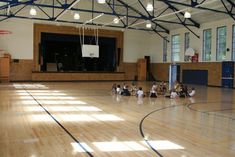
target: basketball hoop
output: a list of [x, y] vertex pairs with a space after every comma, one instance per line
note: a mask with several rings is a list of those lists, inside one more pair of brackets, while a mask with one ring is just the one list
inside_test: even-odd
[[0, 30], [0, 35], [12, 34], [12, 32], [7, 30]]
[[192, 58], [195, 54], [195, 50], [194, 49], [189, 47], [185, 52], [185, 56], [184, 61], [192, 61]]

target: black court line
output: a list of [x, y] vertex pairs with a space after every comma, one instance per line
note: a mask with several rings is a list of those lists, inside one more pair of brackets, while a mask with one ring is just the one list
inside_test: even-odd
[[35, 102], [37, 102], [38, 105], [42, 108], [43, 108], [44, 111], [58, 124], [71, 138], [85, 151], [89, 157], [94, 157], [81, 143], [81, 142], [74, 137], [59, 121], [43, 106], [29, 91], [26, 91], [28, 90], [24, 88], [25, 91], [33, 98]]
[[161, 153], [152, 146], [148, 139], [145, 138], [145, 135], [143, 129], [143, 124], [145, 119], [152, 114], [156, 112], [170, 108], [184, 106], [184, 104], [180, 104], [182, 105], [174, 105], [168, 106], [158, 109], [155, 110], [144, 116], [140, 122], [139, 127], [140, 132], [142, 137], [143, 137], [144, 140], [151, 149], [160, 157], [164, 157]]
[[193, 105], [200, 104], [205, 103], [203, 104], [216, 103], [227, 103], [234, 104], [234, 102], [229, 102], [223, 101], [225, 102], [218, 101], [220, 102], [200, 102], [187, 104], [187, 108], [193, 111], [201, 113], [210, 115], [220, 117], [226, 118], [230, 119], [235, 120], [235, 117], [227, 116], [219, 114], [213, 113], [214, 112], [230, 111], [235, 110], [234, 108], [229, 109], [213, 110], [203, 111], [195, 109], [192, 107]]

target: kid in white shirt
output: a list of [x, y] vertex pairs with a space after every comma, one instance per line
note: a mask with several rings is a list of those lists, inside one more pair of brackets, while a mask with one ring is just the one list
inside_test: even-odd
[[194, 89], [193, 87], [191, 92], [189, 92], [189, 96], [192, 97], [196, 94], [195, 87]]
[[140, 88], [139, 86], [139, 89], [136, 94], [137, 97], [139, 98], [143, 98], [144, 97], [144, 93], [141, 86]]

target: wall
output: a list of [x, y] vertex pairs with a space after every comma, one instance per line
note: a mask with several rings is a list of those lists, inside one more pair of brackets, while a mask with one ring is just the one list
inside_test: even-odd
[[3, 30], [8, 30], [12, 32], [12, 34], [2, 35], [0, 37], [0, 49], [5, 51], [11, 54], [12, 59], [17, 59], [18, 61], [19, 62], [14, 62], [12, 61], [10, 65], [10, 80], [13, 81], [20, 81], [24, 80], [26, 81], [30, 81], [32, 77], [33, 55], [33, 22], [29, 20], [9, 19], [0, 23], [0, 29]]
[[[201, 25], [200, 29], [194, 28], [192, 29], [196, 34], [200, 36], [200, 39], [191, 33], [190, 34], [190, 47], [191, 47], [199, 53], [199, 61], [202, 61], [202, 54], [203, 34], [203, 30], [211, 28], [212, 30], [212, 58], [211, 62], [215, 62], [216, 60], [216, 35], [217, 27], [226, 26], [227, 28], [227, 38], [226, 42], [227, 46], [230, 50], [230, 51], [226, 53], [226, 60], [231, 60], [232, 44], [232, 26], [235, 22], [232, 18], [226, 18], [228, 19], [218, 21], [201, 24]], [[167, 36], [169, 41], [167, 51], [167, 62], [171, 62], [171, 36], [174, 35], [179, 34], [180, 36], [180, 40], [181, 44], [180, 47], [181, 51], [180, 56], [180, 61], [183, 62], [184, 60], [184, 36], [186, 32], [190, 31], [185, 28], [181, 28], [179, 29], [171, 30], [169, 35]], [[163, 41], [161, 38], [157, 37], [150, 37], [152, 38], [152, 42], [156, 43], [156, 45], [151, 44], [153, 49], [155, 49], [155, 55], [157, 56], [153, 56], [154, 60], [151, 62], [156, 63], [161, 63], [162, 61]]]
[[[152, 43], [150, 48], [152, 60], [152, 72], [154, 76], [157, 80], [164, 80], [168, 81], [168, 75], [169, 65], [171, 62], [171, 36], [176, 34], [180, 34], [180, 40], [181, 44], [180, 47], [181, 51], [180, 58], [180, 62], [178, 63], [181, 67], [181, 79], [182, 77], [182, 70], [189, 69], [208, 70], [208, 85], [217, 86], [221, 86], [221, 62], [216, 62], [216, 35], [217, 27], [226, 26], [227, 28], [227, 37], [226, 41], [227, 47], [231, 50], [226, 53], [226, 61], [231, 60], [232, 52], [232, 27], [235, 23], [235, 21], [230, 18], [226, 18], [228, 19], [218, 21], [201, 24], [201, 29], [192, 29], [196, 34], [200, 36], [200, 39], [195, 36], [190, 32], [190, 46], [199, 53], [199, 63], [184, 63], [184, 36], [186, 32], [190, 31], [185, 28], [171, 30], [170, 34], [167, 36], [169, 41], [167, 49], [167, 63], [163, 63], [163, 40], [156, 36], [151, 36], [151, 43]], [[212, 28], [212, 57], [211, 61], [207, 62], [202, 62], [202, 54], [203, 34], [203, 30], [207, 29]], [[234, 86], [235, 88], [235, 83]]]
[[29, 20], [10, 19], [0, 23], [0, 29], [3, 30], [8, 30], [12, 32], [12, 34], [2, 35], [0, 37], [0, 48], [1, 50], [5, 50], [10, 53], [13, 59], [33, 59], [33, 22]]
[[[31, 80], [32, 75], [31, 72], [33, 68], [31, 65], [33, 62], [33, 41], [34, 37], [33, 28], [34, 23], [45, 23], [41, 21], [26, 20], [18, 19], [9, 19], [0, 23], [0, 29], [8, 30], [12, 32], [12, 34], [6, 35], [0, 37], [0, 49], [3, 49], [10, 53], [13, 59], [19, 59], [19, 63], [13, 62], [11, 64], [11, 80], [16, 81]], [[124, 30], [124, 38], [123, 57], [122, 61], [124, 62], [122, 67], [118, 70], [126, 72], [125, 79], [129, 80], [133, 80], [137, 74], [136, 63], [139, 58], [143, 58], [146, 55], [150, 55], [149, 50], [149, 40], [150, 34], [143, 31], [129, 30]], [[53, 24], [50, 22], [44, 22], [46, 23]], [[67, 23], [62, 25], [68, 25]]]
[[150, 36], [151, 38], [150, 34], [147, 33], [143, 31], [130, 30], [126, 30], [124, 33], [124, 60], [122, 61], [129, 63], [136, 63], [139, 58], [144, 58], [144, 56], [151, 55], [149, 50], [150, 46], [151, 43], [149, 42], [151, 41]]
[[[196, 63], [177, 63], [180, 65], [181, 77], [181, 82], [182, 80], [182, 76], [183, 70], [192, 70], [190, 69], [197, 70], [207, 70], [208, 72], [208, 85], [213, 86], [221, 86], [221, 80], [222, 76], [221, 75], [222, 73], [221, 68], [222, 70], [221, 63], [222, 62], [200, 62]], [[170, 63], [155, 63], [151, 66], [154, 77], [158, 79], [156, 80], [162, 81], [162, 80], [166, 81], [170, 80], [168, 79], [169, 71], [169, 67]]]
[[[33, 62], [33, 22], [41, 23], [45, 22], [17, 19], [10, 19], [0, 23], [0, 29], [6, 29], [12, 31], [13, 34], [1, 36], [0, 39], [0, 49], [4, 49], [11, 53], [13, 59], [20, 59], [20, 63], [12, 63], [12, 68], [11, 72], [12, 80], [27, 80], [31, 77], [29, 72], [33, 69], [27, 65], [32, 64], [28, 62]], [[123, 67], [118, 71], [122, 71], [126, 72], [125, 78], [132, 81], [137, 73], [137, 68], [136, 63], [139, 58], [142, 58], [146, 55], [150, 55], [151, 63], [162, 63], [163, 39], [154, 33], [148, 33], [143, 31], [129, 30], [125, 30], [124, 33], [123, 61]], [[230, 52], [227, 53], [227, 60], [231, 59], [231, 43], [232, 25], [235, 24], [234, 21], [229, 18], [224, 20], [202, 24], [200, 29], [193, 29], [201, 38], [199, 39], [190, 32], [190, 46], [195, 49], [199, 54], [199, 58], [201, 62], [202, 53], [201, 55], [202, 50], [203, 30], [208, 28], [212, 28], [212, 60], [211, 62], [215, 63], [216, 56], [215, 52], [216, 52], [216, 27], [227, 25], [227, 47], [230, 48]], [[158, 64], [153, 64], [153, 73], [158, 80], [162, 80], [162, 77], [158, 78], [159, 74], [164, 73], [164, 80], [168, 74], [168, 69]], [[184, 33], [188, 32], [188, 30], [184, 28], [172, 30], [168, 38], [170, 40], [171, 35], [180, 34], [181, 43], [181, 50], [185, 50], [184, 49]], [[170, 49], [171, 46], [168, 42], [167, 60], [169, 64], [171, 62]], [[20, 67], [25, 67], [27, 72], [22, 72], [27, 74], [22, 74]], [[184, 52], [181, 51], [181, 61], [183, 61], [184, 56]], [[211, 83], [218, 85], [219, 80], [215, 83]], [[60, 24], [63, 25], [69, 25], [67, 24]]]

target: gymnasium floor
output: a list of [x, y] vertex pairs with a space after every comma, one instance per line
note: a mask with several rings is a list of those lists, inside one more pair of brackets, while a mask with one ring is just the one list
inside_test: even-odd
[[[110, 94], [110, 90], [113, 82], [102, 82], [82, 83], [22, 83], [0, 84], [0, 157], [59, 157], [72, 156], [119, 157], [150, 157], [154, 156], [173, 157], [235, 157], [235, 95], [234, 90], [209, 87], [204, 87], [196, 86], [197, 95], [193, 98], [168, 99], [163, 97], [138, 99], [134, 96], [128, 97], [115, 96]], [[150, 88], [151, 83], [143, 83], [139, 82], [138, 85], [143, 87], [146, 92]]]

